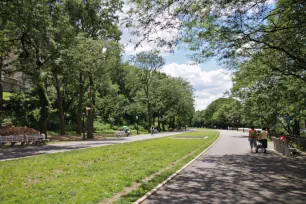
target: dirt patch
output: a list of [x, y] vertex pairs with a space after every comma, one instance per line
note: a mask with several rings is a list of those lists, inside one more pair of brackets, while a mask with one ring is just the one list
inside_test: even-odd
[[27, 135], [40, 134], [40, 132], [32, 128], [24, 127], [15, 127], [11, 124], [4, 127], [1, 127], [0, 130], [0, 135], [2, 136], [19, 135]]

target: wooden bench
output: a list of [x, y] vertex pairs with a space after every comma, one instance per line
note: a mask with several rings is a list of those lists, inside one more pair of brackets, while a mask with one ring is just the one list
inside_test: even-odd
[[42, 144], [44, 144], [50, 140], [46, 138], [45, 134], [38, 134], [36, 135], [26, 135], [25, 137], [26, 139], [26, 143], [29, 144], [31, 143], [35, 145], [40, 144], [44, 143]]
[[1, 139], [0, 140], [1, 147], [3, 147], [6, 143], [10, 143], [10, 145], [12, 148], [15, 144], [21, 142], [19, 143], [24, 144], [25, 140], [25, 137], [22, 135], [11, 135], [9, 136], [0, 136]]
[[30, 144], [31, 143], [35, 145], [38, 144], [45, 143], [48, 141], [49, 141], [44, 134], [38, 134], [36, 135], [16, 135], [4, 136], [0, 136], [0, 145], [2, 148], [5, 144], [10, 143], [10, 146], [13, 147], [16, 143], [20, 143], [22, 147], [26, 142], [26, 144]]

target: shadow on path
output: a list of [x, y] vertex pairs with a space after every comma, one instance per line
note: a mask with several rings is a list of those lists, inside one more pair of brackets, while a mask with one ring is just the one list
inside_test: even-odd
[[202, 157], [185, 170], [178, 176], [155, 194], [143, 203], [236, 203], [288, 203], [301, 204], [306, 202], [306, 158], [285, 158], [277, 156], [273, 154], [237, 154], [235, 155], [211, 155]]

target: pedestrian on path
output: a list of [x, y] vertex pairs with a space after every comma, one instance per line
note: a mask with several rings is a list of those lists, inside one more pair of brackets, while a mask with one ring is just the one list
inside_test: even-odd
[[250, 131], [249, 132], [249, 141], [251, 149], [251, 152], [253, 152], [253, 146], [256, 150], [257, 147], [257, 143], [256, 140], [257, 134], [256, 129], [255, 131], [254, 126], [252, 126]]
[[[266, 153], [267, 143], [268, 135], [268, 131], [267, 133], [266, 128], [262, 128], [262, 130], [260, 134], [259, 133], [259, 138], [258, 138], [261, 144], [261, 148], [265, 151], [263, 152]], [[257, 154], [258, 150], [259, 146], [257, 146], [256, 151]]]
[[153, 125], [151, 127], [151, 136], [154, 136], [154, 133], [155, 129]]

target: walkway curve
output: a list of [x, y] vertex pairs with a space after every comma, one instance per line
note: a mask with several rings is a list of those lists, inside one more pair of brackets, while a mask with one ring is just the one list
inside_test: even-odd
[[289, 203], [300, 204], [305, 203], [306, 197], [306, 162], [305, 158], [286, 158], [270, 153], [266, 154], [260, 153], [250, 153], [247, 137], [247, 133], [232, 131], [226, 131], [220, 130], [220, 138], [215, 145], [184, 170], [176, 177], [142, 203], [227, 203]]

